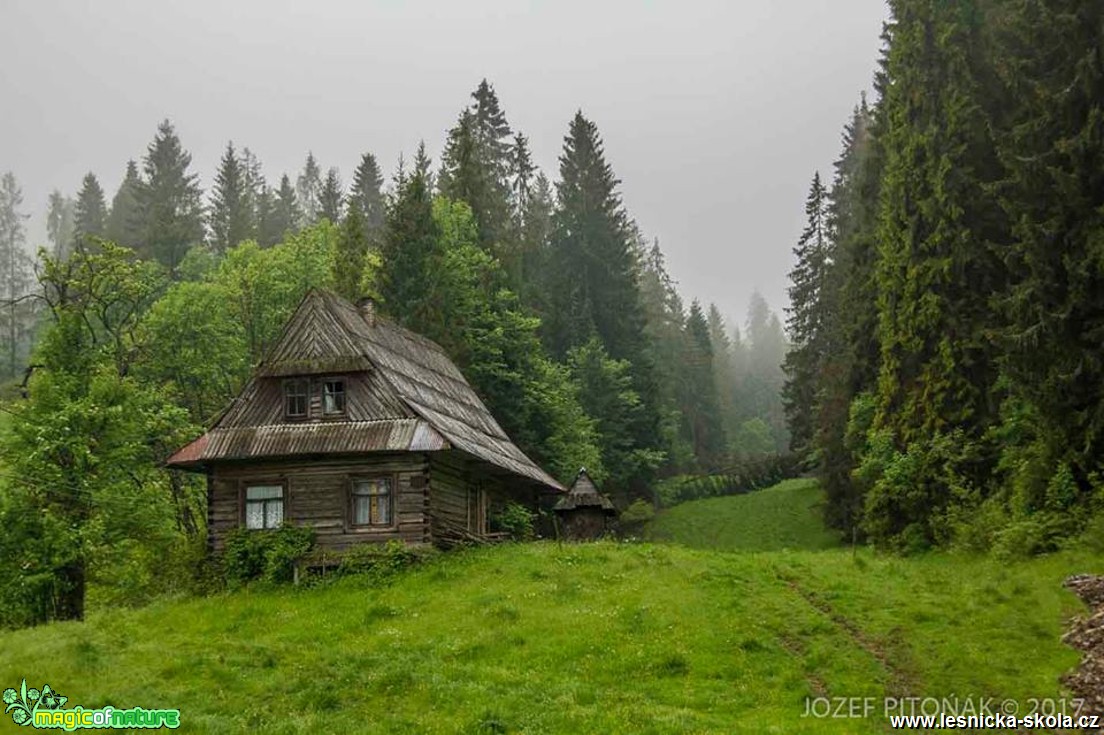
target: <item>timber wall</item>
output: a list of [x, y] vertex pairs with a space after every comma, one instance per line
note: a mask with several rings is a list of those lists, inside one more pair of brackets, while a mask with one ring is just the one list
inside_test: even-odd
[[[322, 548], [341, 550], [360, 542], [382, 542], [395, 539], [410, 543], [430, 542], [428, 463], [423, 453], [389, 453], [365, 457], [223, 464], [216, 466], [210, 478], [208, 505], [208, 531], [211, 548], [220, 551], [227, 531], [244, 525], [244, 488], [248, 483], [279, 482], [285, 486], [284, 519], [297, 525], [310, 525], [316, 530], [316, 544]], [[395, 483], [395, 524], [388, 528], [353, 527], [350, 517], [351, 505], [350, 497], [352, 477], [390, 475]]]

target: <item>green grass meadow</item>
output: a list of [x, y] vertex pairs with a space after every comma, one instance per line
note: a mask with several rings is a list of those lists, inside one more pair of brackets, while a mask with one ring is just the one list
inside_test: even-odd
[[[1019, 699], [1059, 696], [1058, 675], [1077, 664], [1078, 655], [1058, 641], [1066, 620], [1082, 608], [1060, 583], [1071, 572], [1102, 571], [1099, 558], [1070, 552], [1018, 563], [943, 554], [917, 558], [886, 557], [832, 546], [818, 524], [803, 525], [816, 510], [816, 487], [798, 481], [750, 495], [689, 503], [659, 515], [650, 535], [672, 542], [508, 545], [444, 554], [381, 585], [354, 578], [314, 588], [253, 589], [195, 600], [163, 601], [142, 609], [93, 612], [85, 623], [65, 623], [0, 634], [0, 687], [47, 684], [70, 698], [68, 705], [180, 708], [183, 732], [543, 733], [880, 733], [888, 730], [885, 719], [826, 720], [802, 717], [807, 696], [987, 696]], [[5, 716], [0, 733], [18, 729]]]
[[778, 551], [790, 549], [823, 550], [839, 546], [839, 537], [824, 527], [822, 520], [822, 493], [815, 482], [807, 479], [786, 480], [769, 489], [738, 496], [717, 497], [680, 504], [662, 512], [647, 528], [646, 536], [652, 540], [679, 543], [696, 548], [729, 551]]

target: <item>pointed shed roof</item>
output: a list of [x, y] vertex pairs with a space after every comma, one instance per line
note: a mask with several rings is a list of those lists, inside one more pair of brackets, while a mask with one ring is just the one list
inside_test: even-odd
[[608, 513], [616, 513], [616, 508], [610, 499], [599, 491], [597, 487], [583, 467], [565, 496], [559, 499], [552, 509], [556, 511], [563, 511], [586, 507], [597, 507]]
[[[329, 291], [313, 290], [305, 296], [264, 361], [257, 368], [255, 378], [207, 433], [177, 452], [167, 461], [170, 467], [192, 469], [220, 460], [327, 453], [359, 453], [369, 451], [426, 451], [454, 448], [503, 470], [559, 491], [565, 489], [514, 445], [440, 345], [376, 314], [374, 308], [360, 309]], [[367, 372], [365, 392], [371, 400], [371, 420], [288, 423], [265, 409], [258, 395], [272, 387], [266, 377]]]

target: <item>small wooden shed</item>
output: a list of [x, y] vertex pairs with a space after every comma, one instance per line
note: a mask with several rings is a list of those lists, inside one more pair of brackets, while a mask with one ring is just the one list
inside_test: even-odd
[[564, 538], [568, 540], [594, 540], [602, 537], [606, 532], [609, 519], [617, 514], [614, 504], [608, 497], [600, 492], [584, 468], [582, 468], [566, 495], [559, 499], [553, 509], [559, 519]]

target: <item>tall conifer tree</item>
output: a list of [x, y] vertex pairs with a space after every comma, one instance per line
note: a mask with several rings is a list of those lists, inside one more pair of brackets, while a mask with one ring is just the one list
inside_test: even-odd
[[138, 250], [143, 242], [142, 217], [139, 202], [139, 192], [142, 184], [137, 163], [131, 159], [127, 164], [124, 177], [113, 199], [105, 230], [107, 239], [126, 247]]
[[699, 302], [695, 300], [691, 305], [686, 324], [688, 349], [683, 354], [683, 374], [680, 379], [684, 389], [684, 420], [698, 465], [705, 470], [716, 470], [722, 464], [726, 442], [722, 423], [715, 379], [714, 356], [707, 320]]
[[377, 160], [373, 154], [366, 152], [362, 156], [355, 172], [352, 188], [349, 194], [348, 207], [358, 209], [363, 224], [370, 236], [381, 231], [385, 220], [386, 208], [383, 192], [383, 178]]
[[[563, 355], [596, 336], [612, 358], [630, 363], [636, 392], [645, 404], [632, 431], [641, 450], [660, 446], [654, 366], [645, 335], [645, 321], [638, 281], [635, 231], [626, 214], [617, 191], [618, 181], [604, 156], [603, 145], [596, 126], [579, 112], [571, 121], [560, 160], [560, 180], [557, 185], [558, 202], [548, 263], [549, 277], [544, 298], [549, 307], [545, 313], [545, 340], [554, 355]], [[645, 482], [650, 469], [642, 466], [637, 479]]]
[[149, 146], [143, 162], [144, 176], [138, 188], [137, 197], [142, 226], [141, 251], [173, 271], [189, 248], [203, 240], [203, 218], [202, 195], [196, 174], [189, 172], [192, 156], [185, 151], [170, 121], [166, 120], [159, 125], [157, 135]]
[[74, 203], [72, 199], [63, 195], [57, 190], [53, 190], [50, 195], [48, 200], [46, 224], [48, 237], [54, 257], [59, 260], [63, 260], [67, 258], [73, 242], [74, 224]]
[[430, 259], [436, 257], [439, 231], [433, 216], [433, 204], [428, 171], [428, 158], [423, 156], [410, 175], [401, 170], [396, 182], [394, 200], [389, 208], [383, 250], [384, 264], [380, 280], [380, 291], [386, 309], [396, 320], [416, 331], [425, 332], [430, 320], [425, 295], [426, 290], [425, 275], [430, 269]]
[[886, 93], [885, 167], [876, 269], [881, 364], [878, 382], [876, 428], [887, 431], [899, 449], [921, 454], [946, 437], [965, 459], [926, 469], [906, 486], [884, 483], [867, 499], [866, 526], [879, 544], [930, 543], [939, 540], [938, 516], [951, 500], [952, 484], [972, 488], [985, 481], [994, 458], [983, 438], [997, 416], [997, 361], [991, 334], [998, 326], [987, 301], [1005, 288], [1005, 273], [997, 254], [1003, 247], [1005, 227], [990, 186], [1000, 176], [982, 89], [983, 16], [976, 3], [895, 2], [891, 4], [896, 22], [888, 69], [892, 82]]
[[[1070, 508], [1088, 503], [1104, 471], [1104, 268], [1104, 64], [1101, 57], [1104, 23], [1104, 6], [1070, 0], [1024, 0], [1011, 4], [1017, 11], [1002, 29], [1004, 55], [997, 67], [1015, 105], [1006, 133], [998, 138], [999, 151], [1007, 172], [1000, 188], [1002, 207], [1012, 224], [1013, 244], [1005, 257], [1013, 282], [1000, 307], [1009, 322], [1002, 339], [1007, 355], [1003, 364], [1011, 386], [1008, 435], [1023, 437], [1017, 460], [1003, 463], [1017, 468], [1010, 480], [1018, 489], [1013, 510], [1019, 516], [1045, 510], [1066, 521], [1078, 517]], [[1057, 492], [1051, 478], [1068, 478], [1067, 488]]]
[[796, 262], [790, 273], [790, 279], [787, 329], [792, 343], [784, 364], [787, 377], [783, 393], [792, 450], [805, 455], [812, 450], [818, 381], [827, 356], [825, 323], [828, 316], [822, 299], [827, 295], [827, 276], [831, 261], [827, 216], [827, 195], [818, 171], [814, 176], [806, 203], [806, 225], [794, 250]]
[[288, 174], [281, 176], [280, 186], [276, 193], [273, 209], [273, 220], [270, 231], [279, 233], [277, 240], [282, 239], [285, 234], [295, 231], [300, 227], [302, 216], [295, 189], [291, 184]]
[[251, 176], [242, 159], [236, 152], [231, 141], [227, 146], [216, 175], [210, 209], [210, 226], [214, 251], [221, 253], [256, 235], [253, 207], [255, 203], [252, 188]]
[[313, 152], [309, 151], [303, 170], [298, 177], [296, 185], [296, 191], [298, 204], [303, 220], [302, 225], [311, 225], [316, 223], [320, 217], [322, 188], [323, 184], [321, 169], [314, 157]]
[[107, 211], [104, 192], [95, 175], [90, 172], [83, 178], [81, 188], [76, 201], [74, 217], [74, 235], [78, 242], [83, 241], [87, 236], [104, 237], [107, 221]]
[[23, 299], [31, 287], [31, 274], [30, 259], [25, 250], [25, 222], [27, 215], [22, 211], [23, 193], [13, 173], [7, 171], [0, 179], [0, 297], [5, 302], [0, 310], [0, 331], [3, 341], [3, 374], [9, 379], [15, 378], [19, 371], [23, 341], [30, 321], [27, 304]]
[[512, 149], [511, 130], [493, 87], [484, 79], [472, 94], [473, 103], [461, 113], [446, 142], [439, 179], [439, 190], [444, 196], [468, 202], [479, 226], [480, 244], [506, 264], [512, 275], [516, 276], [517, 268], [510, 268], [516, 259], [516, 246], [512, 237], [510, 176]]
[[331, 167], [328, 171], [323, 184], [319, 199], [319, 216], [336, 224], [341, 222], [344, 198], [344, 190], [338, 171], [335, 167]]

